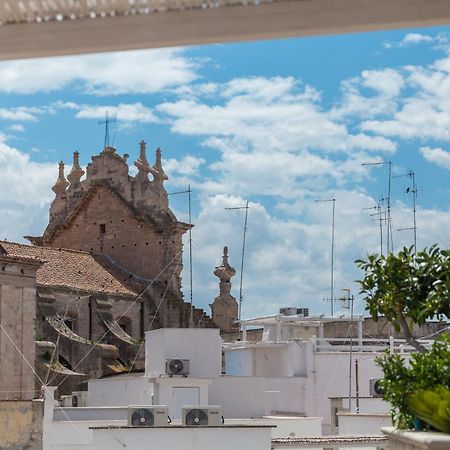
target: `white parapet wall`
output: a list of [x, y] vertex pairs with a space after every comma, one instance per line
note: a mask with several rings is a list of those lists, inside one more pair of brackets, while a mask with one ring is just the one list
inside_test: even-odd
[[272, 416], [265, 416], [258, 419], [227, 419], [226, 424], [267, 425], [272, 425], [272, 438], [278, 438], [316, 436], [321, 436], [321, 426], [322, 418], [318, 417], [307, 417], [289, 416], [276, 415]]
[[186, 427], [174, 425], [167, 427], [136, 428], [126, 427], [109, 427], [93, 428], [93, 450], [111, 450], [117, 448], [128, 448], [134, 450], [189, 450], [271, 450], [271, 426], [263, 426], [235, 425], [215, 427]]
[[215, 382], [210, 386], [210, 404], [218, 404], [222, 406], [225, 417], [236, 418], [259, 418], [265, 415], [271, 415], [277, 413], [287, 413], [300, 415], [304, 415], [305, 393], [305, 378], [301, 377], [274, 378], [270, 377], [245, 377], [223, 376], [213, 381]]
[[125, 375], [115, 375], [110, 377], [99, 379], [92, 379], [88, 381], [88, 406], [117, 406], [140, 405], [152, 405], [153, 385], [150, 379], [142, 374], [127, 374]]
[[[337, 414], [338, 420], [338, 434], [342, 436], [357, 435], [382, 435], [381, 428], [391, 425], [391, 418], [389, 414], [377, 413], [358, 413], [340, 412]], [[356, 449], [364, 450], [363, 448], [367, 449], [367, 447], [356, 447]], [[341, 450], [346, 450], [346, 446]], [[377, 445], [372, 448], [376, 449]]]
[[450, 434], [435, 432], [419, 432], [407, 430], [400, 430], [390, 427], [382, 428], [382, 432], [387, 436], [390, 450], [446, 450], [450, 449]]

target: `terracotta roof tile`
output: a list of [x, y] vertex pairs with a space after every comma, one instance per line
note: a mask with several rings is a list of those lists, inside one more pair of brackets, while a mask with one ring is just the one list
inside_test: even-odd
[[116, 278], [109, 272], [90, 254], [85, 252], [63, 249], [33, 246], [3, 241], [0, 241], [0, 245], [6, 252], [8, 256], [34, 258], [44, 261], [43, 265], [37, 270], [37, 284], [41, 286], [63, 287], [79, 290], [85, 292], [102, 293], [115, 295], [136, 296], [136, 294], [129, 290], [120, 280]]

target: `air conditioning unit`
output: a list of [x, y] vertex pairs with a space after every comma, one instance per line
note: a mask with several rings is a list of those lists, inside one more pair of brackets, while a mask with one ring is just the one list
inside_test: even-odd
[[301, 315], [299, 316], [308, 317], [309, 315], [309, 308], [286, 307], [281, 307], [279, 310], [279, 314], [286, 316]]
[[373, 397], [383, 397], [383, 391], [380, 383], [381, 379], [382, 378], [370, 378], [369, 381], [370, 391], [370, 395]]
[[72, 405], [72, 395], [62, 395], [60, 398], [60, 406], [65, 407], [71, 407]]
[[168, 407], [163, 405], [157, 405], [149, 406], [128, 406], [128, 426], [135, 427], [167, 426], [170, 421], [168, 413]]
[[182, 424], [188, 426], [221, 426], [224, 422], [222, 412], [222, 408], [219, 406], [213, 406], [209, 405], [205, 406], [195, 406], [182, 406]]
[[177, 375], [188, 377], [186, 376], [189, 375], [189, 360], [185, 359], [166, 359], [166, 374], [170, 376]]
[[296, 315], [297, 313], [297, 308], [295, 307], [282, 307], [279, 309], [279, 313], [285, 316], [289, 316]]
[[87, 407], [88, 393], [87, 391], [74, 391], [76, 392], [72, 392], [71, 401], [71, 406], [74, 407]]

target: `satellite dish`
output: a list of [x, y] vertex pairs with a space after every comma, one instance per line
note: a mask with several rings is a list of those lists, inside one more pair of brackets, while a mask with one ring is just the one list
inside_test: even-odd
[[148, 409], [142, 408], [134, 411], [131, 417], [131, 424], [134, 426], [153, 426], [154, 424], [154, 417], [153, 412]]
[[172, 359], [169, 364], [169, 368], [172, 374], [178, 374], [182, 372], [183, 368], [183, 362], [179, 359]]
[[186, 425], [197, 426], [208, 425], [208, 416], [203, 409], [192, 409], [187, 413], [186, 418]]

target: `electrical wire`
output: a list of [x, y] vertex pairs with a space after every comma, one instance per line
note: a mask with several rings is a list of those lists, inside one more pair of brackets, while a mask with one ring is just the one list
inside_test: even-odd
[[[165, 290], [156, 310], [153, 316], [149, 326], [146, 331], [146, 332], [151, 330], [152, 326], [161, 306], [164, 301], [170, 285], [176, 273], [176, 269], [177, 269], [181, 261], [179, 261], [174, 269], [174, 270], [170, 280]], [[130, 373], [133, 367], [136, 362], [143, 345], [144, 345], [145, 341], [145, 339], [142, 343], [141, 341], [139, 348], [133, 361], [128, 372], [129, 373]], [[145, 332], [144, 335], [145, 337]]]
[[[174, 256], [158, 274], [137, 297], [128, 307], [121, 315], [117, 320], [119, 320], [131, 309], [156, 281], [172, 263], [182, 252], [178, 251]], [[91, 348], [86, 354], [73, 368], [74, 372], [79, 366], [89, 355], [102, 341], [106, 337], [109, 332], [109, 328]], [[67, 379], [69, 375], [66, 375], [63, 379], [57, 386], [58, 389], [63, 382]]]
[[[32, 365], [29, 362], [25, 356], [15, 343], [14, 341], [7, 332], [0, 322], [0, 328], [10, 341], [16, 350], [20, 355], [37, 379], [41, 384], [41, 386], [45, 386], [42, 380], [36, 372]], [[75, 431], [78, 435], [83, 443], [89, 448], [89, 445], [79, 431], [75, 426], [72, 421], [64, 410], [59, 404], [54, 397], [54, 395], [47, 390], [47, 391], [51, 396], [54, 404], [56, 404], [61, 410], [64, 415], [71, 424]]]

